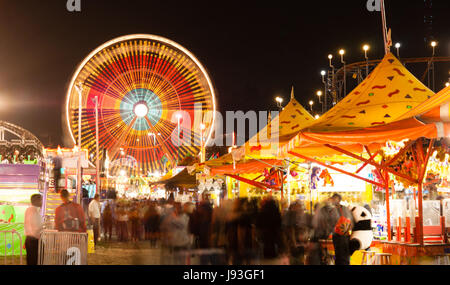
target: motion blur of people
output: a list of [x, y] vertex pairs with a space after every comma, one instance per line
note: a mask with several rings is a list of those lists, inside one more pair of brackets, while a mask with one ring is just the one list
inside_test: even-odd
[[129, 213], [129, 218], [131, 225], [131, 240], [134, 242], [136, 242], [140, 240], [140, 218], [138, 208], [134, 205], [133, 205], [130, 210]]
[[112, 236], [113, 222], [114, 224], [113, 215], [113, 206], [111, 201], [107, 201], [104, 206], [102, 215], [103, 229], [103, 230], [105, 241], [111, 241]]
[[85, 215], [83, 210], [81, 206], [77, 203], [70, 201], [69, 198], [70, 197], [69, 193], [66, 189], [62, 189], [60, 193], [61, 200], [64, 203], [57, 207], [55, 211], [55, 228], [59, 231], [84, 232], [86, 232], [86, 226]]
[[[212, 215], [213, 209], [211, 204], [206, 193], [202, 193], [202, 200], [196, 208], [192, 215], [192, 220], [190, 226], [193, 236], [194, 234], [195, 247], [201, 249], [207, 249], [211, 248], [211, 229]], [[214, 261], [212, 257], [208, 255], [201, 255], [200, 259], [201, 265], [214, 264]]]
[[261, 265], [273, 265], [283, 263], [281, 260], [286, 256], [286, 248], [282, 233], [282, 220], [280, 211], [275, 201], [271, 196], [262, 201], [256, 224], [259, 238], [262, 242], [263, 252], [263, 258], [261, 261]]
[[124, 205], [118, 205], [116, 213], [117, 219], [117, 228], [118, 240], [122, 242], [124, 242], [128, 241], [128, 223], [129, 217], [128, 219], [128, 214]]
[[160, 216], [156, 207], [156, 204], [153, 202], [151, 202], [148, 207], [144, 217], [145, 229], [146, 239], [150, 239], [150, 245], [153, 249], [154, 248], [156, 247], [157, 239], [159, 238], [160, 226]]
[[169, 213], [163, 221], [161, 227], [163, 232], [163, 236], [164, 244], [166, 247], [165, 257], [170, 256], [173, 258], [166, 259], [165, 263], [174, 264], [185, 264], [187, 250], [190, 250], [191, 240], [189, 230], [189, 216], [184, 212], [182, 208], [181, 203], [175, 202], [173, 206], [173, 210]]
[[27, 265], [38, 265], [38, 250], [40, 235], [43, 227], [43, 223], [42, 218], [39, 212], [39, 208], [42, 207], [42, 196], [39, 194], [33, 194], [30, 199], [31, 201], [31, 206], [26, 209], [25, 214], [24, 223], [25, 237], [26, 235], [25, 244]]
[[286, 239], [288, 246], [290, 254], [290, 265], [305, 265], [305, 254], [308, 247], [308, 242], [312, 234], [312, 218], [310, 214], [305, 212], [305, 207], [303, 201], [298, 200], [300, 201], [296, 201], [290, 205], [285, 217], [285, 231]]
[[[231, 200], [223, 200], [218, 207], [214, 207], [211, 224], [211, 242], [212, 247], [220, 249], [226, 251], [228, 247], [227, 236], [226, 237], [227, 231], [227, 220], [228, 216], [231, 212], [232, 202]], [[226, 261], [222, 261], [222, 264], [226, 264]]]
[[95, 194], [94, 198], [89, 204], [88, 210], [90, 223], [93, 227], [94, 243], [96, 246], [98, 241], [100, 232], [100, 220], [101, 216], [100, 207], [100, 198], [99, 194]]

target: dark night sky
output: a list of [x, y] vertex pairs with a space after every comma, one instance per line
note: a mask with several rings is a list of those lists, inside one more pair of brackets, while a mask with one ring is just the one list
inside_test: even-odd
[[[178, 42], [196, 55], [208, 70], [218, 92], [219, 109], [223, 112], [229, 110], [275, 110], [274, 97], [279, 94], [289, 99], [290, 87], [294, 85], [296, 97], [305, 107], [317, 89], [322, 87], [319, 71], [328, 65], [327, 55], [332, 52], [337, 59], [337, 50], [345, 47], [347, 63], [363, 60], [362, 44], [367, 43], [371, 45], [370, 58], [381, 58], [383, 54], [380, 13], [366, 11], [366, 0], [336, 1], [272, 1], [268, 3], [261, 1], [207, 1], [81, 0], [82, 12], [70, 12], [66, 11], [66, 0], [0, 0], [0, 119], [17, 124], [31, 131], [47, 146], [50, 137], [53, 144], [63, 144], [63, 132], [62, 113], [67, 85], [77, 64], [92, 50], [106, 41], [125, 34], [140, 33], [156, 34]], [[431, 54], [431, 48], [425, 43], [424, 8], [423, 0], [394, 1], [386, 0], [388, 26], [392, 28], [394, 42], [400, 41], [403, 46], [400, 51], [401, 57], [421, 57]], [[450, 56], [450, 0], [433, 0], [433, 34], [439, 42], [437, 56]], [[450, 66], [446, 63], [438, 65], [436, 87], [439, 91], [447, 77]], [[411, 70], [419, 77], [423, 74], [425, 67], [421, 66]]]

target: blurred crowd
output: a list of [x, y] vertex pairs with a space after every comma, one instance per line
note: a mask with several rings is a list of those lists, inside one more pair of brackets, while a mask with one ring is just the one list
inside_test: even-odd
[[156, 200], [115, 200], [111, 199], [103, 201], [101, 209], [101, 239], [108, 243], [113, 237], [122, 242], [133, 242], [148, 240], [151, 246], [160, 248], [163, 256], [170, 256], [171, 260], [163, 260], [163, 264], [185, 264], [192, 253], [197, 253], [201, 265], [214, 264], [244, 265], [251, 264], [285, 264], [300, 265], [307, 264], [314, 265], [327, 264], [326, 252], [320, 247], [319, 240], [329, 238], [339, 217], [334, 210], [336, 202], [330, 199], [315, 205], [312, 213], [306, 211], [304, 201], [298, 200], [291, 203], [289, 207], [271, 197], [260, 199], [239, 198], [232, 200], [223, 200], [219, 206], [214, 206], [205, 194], [197, 204], [191, 201], [183, 203], [177, 202], [172, 198]]

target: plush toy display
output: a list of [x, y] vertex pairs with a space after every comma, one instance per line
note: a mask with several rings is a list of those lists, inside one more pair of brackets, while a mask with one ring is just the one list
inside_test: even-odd
[[327, 169], [323, 169], [319, 177], [319, 178], [323, 179], [323, 184], [324, 188], [327, 184], [330, 184], [333, 188], [334, 186], [334, 182], [332, 178]]
[[373, 239], [373, 234], [371, 226], [371, 222], [372, 216], [369, 210], [364, 207], [360, 206], [355, 206], [351, 208], [352, 214], [355, 222], [350, 239], [349, 250], [350, 248], [350, 254], [353, 254], [357, 250], [365, 250], [369, 249]]

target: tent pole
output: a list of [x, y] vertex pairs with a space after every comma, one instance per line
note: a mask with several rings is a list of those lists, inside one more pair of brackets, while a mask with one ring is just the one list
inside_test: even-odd
[[343, 170], [338, 168], [331, 165], [328, 165], [322, 162], [317, 160], [300, 154], [290, 151], [289, 150], [289, 154], [293, 155], [306, 160], [312, 162], [316, 163], [324, 167], [326, 167], [342, 173], [350, 176], [364, 181], [378, 186], [382, 188], [386, 186], [385, 185], [365, 178], [349, 172]]
[[366, 159], [342, 148], [328, 144], [324, 144], [324, 146], [337, 151], [341, 153], [357, 159], [362, 162], [366, 162], [371, 165], [375, 167], [377, 167], [394, 175], [401, 177], [410, 181], [417, 184], [417, 180], [410, 177], [401, 173], [395, 171], [391, 169], [386, 165], [381, 165], [372, 161]]
[[391, 231], [390, 212], [390, 203], [389, 180], [389, 173], [386, 171], [384, 171], [385, 189], [386, 209], [387, 223], [388, 241], [391, 241], [392, 239]]

